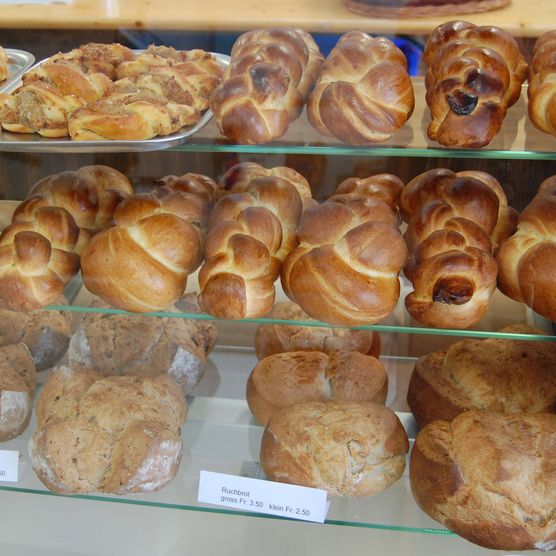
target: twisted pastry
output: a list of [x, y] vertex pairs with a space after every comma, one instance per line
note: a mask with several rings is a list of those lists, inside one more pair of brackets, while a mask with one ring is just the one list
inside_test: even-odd
[[146, 140], [161, 135], [168, 135], [176, 132], [184, 126], [195, 124], [199, 119], [199, 112], [193, 107], [168, 101], [163, 97], [143, 92], [139, 92], [119, 98], [110, 98], [86, 105], [72, 113], [68, 122], [69, 135], [75, 140]]
[[231, 62], [224, 74], [224, 80], [215, 90], [211, 99], [211, 107], [221, 132], [234, 142], [253, 144], [265, 143], [283, 135], [291, 122], [300, 115], [305, 101], [314, 83], [323, 58], [316, 44], [310, 35], [302, 30], [289, 28], [274, 28], [248, 32], [239, 37], [231, 51]]
[[232, 192], [221, 198], [212, 209], [209, 224], [209, 231], [205, 248], [205, 263], [199, 273], [200, 294], [199, 299], [201, 307], [210, 314], [225, 319], [255, 318], [265, 315], [272, 307], [275, 295], [274, 282], [278, 275], [281, 263], [296, 244], [295, 231], [303, 210], [302, 201], [297, 189], [288, 181], [279, 177], [267, 176], [252, 179], [247, 186], [242, 186], [240, 193]]
[[523, 302], [540, 314], [556, 322], [556, 298], [554, 286], [554, 274], [556, 267], [556, 175], [543, 180], [536, 195], [519, 216], [516, 233], [501, 244], [496, 253], [496, 259], [499, 266], [498, 287], [504, 294], [518, 301]]
[[497, 264], [492, 255], [494, 243], [502, 240], [515, 229], [516, 212], [507, 206], [506, 197], [499, 183], [491, 176], [482, 172], [471, 171], [456, 173], [443, 169], [435, 169], [417, 176], [404, 189], [400, 198], [400, 211], [408, 225], [406, 239], [411, 255], [405, 267], [405, 274], [413, 284], [414, 291], [407, 296], [405, 301], [407, 309], [414, 318], [423, 324], [436, 327], [466, 328], [479, 321], [487, 310], [489, 301], [496, 285]]
[[533, 56], [528, 75], [529, 84], [528, 91], [528, 110], [530, 119], [536, 127], [545, 132], [556, 136], [556, 100], [554, 83], [556, 79], [556, 31], [551, 31], [542, 35], [535, 43]]
[[311, 125], [322, 135], [331, 135], [343, 142], [354, 145], [364, 145], [386, 140], [407, 121], [413, 112], [414, 98], [412, 83], [407, 71], [407, 61], [403, 53], [387, 38], [371, 38], [368, 34], [358, 31], [351, 31], [341, 37], [325, 61], [315, 87], [308, 100], [307, 113]]
[[3, 81], [7, 79], [9, 72], [8, 60], [6, 51], [5, 50], [1, 45], [0, 48], [0, 81]]
[[307, 210], [302, 218], [297, 231], [299, 245], [288, 257], [283, 264], [281, 274], [282, 285], [287, 295], [307, 313], [318, 320], [339, 325], [358, 325], [376, 322], [386, 317], [393, 309], [399, 296], [400, 286], [397, 274], [404, 265], [407, 255], [407, 248], [397, 228], [398, 220], [396, 201], [403, 187], [401, 181], [393, 175], [381, 174], [364, 179], [351, 178], [340, 184], [336, 194], [321, 205]]
[[62, 295], [64, 284], [79, 271], [79, 258], [84, 246], [92, 234], [110, 224], [115, 206], [123, 198], [132, 193], [131, 185], [124, 175], [107, 166], [85, 166], [74, 172], [64, 172], [47, 177], [39, 181], [31, 190], [28, 197], [15, 211], [12, 222], [0, 235], [0, 299], [7, 308], [14, 310], [33, 310], [54, 302]]
[[0, 95], [0, 122], [3, 128], [8, 131], [20, 133], [37, 133], [43, 136], [53, 138], [68, 136], [68, 118], [76, 110], [85, 104], [83, 100], [74, 95], [65, 96], [57, 89], [45, 82], [38, 80], [25, 85], [13, 94], [6, 94]]
[[518, 100], [527, 69], [526, 64], [513, 37], [499, 28], [487, 26], [481, 27], [462, 21], [451, 21], [436, 28], [430, 36], [425, 46], [424, 59], [427, 69], [425, 78], [426, 100], [431, 112], [432, 120], [428, 128], [429, 138], [449, 147], [482, 147], [488, 144], [500, 129], [507, 109]]
[[[164, 310], [174, 304], [181, 296], [185, 288], [188, 275], [201, 264], [206, 221], [207, 207], [212, 201], [215, 184], [208, 177], [187, 174], [181, 178], [173, 177], [162, 178], [163, 183], [152, 192], [133, 195], [120, 203], [114, 213], [115, 226], [96, 235], [87, 245], [82, 254], [81, 265], [84, 284], [93, 293], [111, 305], [128, 311], [141, 312]], [[200, 188], [203, 193], [198, 199], [196, 193]]]

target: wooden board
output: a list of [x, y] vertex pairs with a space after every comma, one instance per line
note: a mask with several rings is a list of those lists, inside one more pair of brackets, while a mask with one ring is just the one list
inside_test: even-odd
[[[221, 30], [243, 30], [274, 25], [285, 25], [298, 26], [312, 32], [337, 33], [352, 29], [360, 29], [371, 33], [408, 34], [414, 35], [427, 34], [436, 26], [450, 18], [378, 19], [368, 18], [354, 14], [345, 8], [340, 0], [256, 0], [247, 0], [231, 3], [227, 0], [206, 0], [202, 2], [189, 0], [107, 0], [74, 0], [71, 4], [31, 5], [0, 5], [0, 28], [101, 29], [114, 29], [118, 28], [192, 30], [214, 31]], [[497, 25], [518, 36], [537, 36], [556, 27], [556, 2], [552, 0], [513, 0], [509, 7], [479, 14], [462, 16], [462, 18], [480, 25]]]

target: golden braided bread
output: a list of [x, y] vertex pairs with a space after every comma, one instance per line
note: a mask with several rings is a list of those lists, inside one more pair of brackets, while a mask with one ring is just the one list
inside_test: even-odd
[[210, 216], [209, 231], [205, 248], [205, 262], [199, 274], [200, 294], [199, 299], [201, 307], [209, 314], [225, 319], [254, 318], [264, 316], [273, 306], [275, 295], [274, 282], [278, 276], [280, 265], [287, 255], [296, 246], [295, 231], [303, 210], [302, 199], [295, 185], [283, 178], [271, 175], [253, 178], [248, 182], [238, 184], [238, 193], [230, 182], [234, 175], [233, 171], [228, 175], [227, 186], [232, 193], [222, 196], [214, 207]]
[[8, 59], [7, 54], [5, 50], [1, 45], [0, 48], [0, 81], [3, 81], [7, 79], [9, 72]]
[[444, 169], [436, 169], [421, 174], [408, 183], [400, 197], [400, 210], [408, 225], [406, 239], [411, 255], [405, 267], [405, 274], [413, 284], [414, 291], [407, 296], [405, 301], [407, 309], [416, 320], [429, 326], [455, 328], [466, 328], [479, 321], [486, 312], [490, 298], [496, 286], [497, 265], [492, 255], [495, 242], [501, 241], [515, 230], [517, 213], [508, 206], [502, 187], [492, 176], [482, 172], [472, 171], [455, 173]]
[[131, 185], [125, 176], [114, 169], [104, 166], [85, 166], [74, 172], [62, 172], [42, 179], [32, 188], [27, 199], [19, 205], [13, 216], [12, 224], [5, 229], [0, 236], [0, 301], [11, 310], [33, 310], [54, 302], [62, 295], [65, 283], [79, 271], [79, 257], [90, 236], [111, 223], [114, 208], [121, 199], [132, 193]]
[[496, 259], [499, 265], [498, 286], [503, 293], [514, 299], [525, 303], [535, 311], [551, 320], [556, 322], [556, 289], [555, 285], [556, 259], [556, 175], [542, 181], [537, 194], [519, 216], [516, 233], [500, 245], [496, 253]]
[[211, 99], [211, 105], [220, 131], [234, 142], [253, 144], [265, 143], [283, 135], [291, 122], [300, 115], [305, 101], [315, 81], [323, 57], [316, 44], [310, 35], [302, 30], [289, 28], [274, 28], [272, 29], [251, 31], [239, 37], [231, 51], [231, 62], [224, 74], [224, 80], [215, 90]]
[[414, 97], [412, 83], [407, 71], [407, 61], [403, 53], [387, 38], [371, 38], [368, 34], [358, 31], [352, 31], [342, 36], [323, 64], [319, 77], [307, 103], [307, 115], [312, 126], [321, 134], [333, 136], [345, 143], [356, 145], [364, 145], [389, 139], [394, 132], [401, 128], [414, 111]]
[[534, 125], [541, 130], [556, 136], [556, 31], [551, 31], [542, 35], [535, 43], [533, 57], [529, 70], [528, 77], [529, 82], [528, 93], [529, 102], [528, 107], [529, 116]]
[[340, 184], [336, 194], [321, 205], [305, 211], [297, 230], [299, 245], [284, 262], [281, 273], [282, 285], [288, 297], [314, 318], [328, 323], [347, 326], [374, 323], [384, 318], [393, 310], [399, 296], [400, 287], [398, 275], [407, 258], [407, 248], [397, 228], [398, 220], [396, 202], [404, 184], [396, 177], [388, 174], [381, 174], [364, 179], [351, 178]]
[[521, 86], [526, 76], [527, 66], [513, 37], [508, 33], [496, 27], [478, 27], [465, 21], [451, 21], [436, 28], [430, 36], [425, 46], [424, 59], [427, 69], [425, 78], [426, 100], [431, 112], [432, 120], [428, 129], [429, 138], [449, 147], [482, 147], [488, 144], [500, 129], [507, 109], [517, 101], [521, 92]]
[[198, 267], [202, 259], [206, 215], [214, 194], [216, 184], [205, 176], [187, 174], [181, 178], [171, 177], [163, 178], [162, 184], [152, 192], [133, 195], [120, 203], [114, 213], [114, 221], [116, 225], [96, 235], [88, 244], [82, 254], [81, 265], [84, 284], [91, 292], [117, 308], [137, 312], [166, 310], [183, 295], [188, 275]]

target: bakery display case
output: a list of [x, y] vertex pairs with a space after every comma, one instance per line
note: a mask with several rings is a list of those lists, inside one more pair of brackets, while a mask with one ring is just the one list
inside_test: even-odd
[[[555, 173], [554, 138], [538, 130], [527, 116], [527, 85], [523, 85], [519, 99], [509, 108], [499, 133], [485, 148], [444, 148], [426, 136], [430, 117], [425, 101], [424, 77], [415, 75], [411, 80], [415, 97], [415, 107], [409, 121], [387, 141], [369, 146], [350, 146], [315, 132], [304, 111], [283, 136], [264, 144], [239, 144], [221, 135], [215, 117], [189, 136], [180, 138], [159, 152], [149, 152], [144, 143], [116, 145], [104, 140], [97, 144], [26, 136], [16, 138], [6, 130], [0, 134], [0, 155], [6, 174], [3, 180], [5, 200], [0, 202], [0, 228], [8, 227], [16, 208], [37, 179], [56, 172], [75, 170], [89, 164], [106, 164], [127, 175], [137, 191], [148, 191], [161, 176], [203, 173], [218, 182], [235, 163], [255, 161], [267, 168], [289, 166], [308, 178], [314, 198], [321, 203], [332, 196], [337, 185], [348, 177], [365, 177], [387, 171], [400, 177], [405, 185], [422, 172], [441, 166], [455, 171], [480, 170], [489, 172], [501, 182], [509, 204], [519, 211], [529, 205], [542, 181]], [[254, 520], [269, 515], [198, 502], [199, 477], [202, 470], [264, 480], [265, 474], [259, 457], [264, 428], [253, 418], [246, 400], [247, 377], [259, 362], [254, 348], [256, 330], [263, 325], [294, 326], [304, 329], [331, 327], [308, 316], [283, 317], [270, 314], [233, 320], [215, 317], [192, 306], [152, 311], [140, 316], [97, 302], [78, 274], [66, 283], [64, 293], [67, 303], [50, 303], [43, 309], [70, 315], [73, 335], [84, 317], [95, 316], [164, 319], [169, 323], [183, 321], [216, 326], [218, 337], [208, 356], [206, 370], [198, 383], [185, 390], [188, 409], [182, 431], [183, 451], [176, 475], [164, 485], [142, 492], [79, 492], [67, 495], [53, 487], [51, 479], [40, 481], [28, 447], [38, 427], [37, 411], [23, 434], [0, 444], [0, 449], [19, 452], [19, 478], [17, 482], [0, 482], [0, 491], [62, 498], [67, 496], [92, 503], [109, 503], [112, 509], [125, 505], [161, 510], [183, 510], [205, 515], [208, 521], [218, 515]], [[395, 412], [408, 437], [411, 450], [419, 430], [407, 404], [407, 387], [419, 356], [446, 348], [458, 340], [497, 338], [510, 341], [555, 342], [553, 323], [522, 303], [495, 292], [485, 315], [470, 327], [429, 326], [412, 319], [403, 301], [414, 288], [406, 276], [400, 276], [401, 289], [397, 303], [388, 316], [372, 324], [360, 324], [350, 328], [381, 334], [380, 359], [389, 377], [385, 404]], [[457, 543], [455, 534], [422, 511], [413, 499], [407, 464], [401, 477], [381, 493], [360, 497], [331, 497], [325, 524], [367, 529], [370, 538], [385, 531], [392, 535], [407, 535], [416, 554], [430, 553], [433, 537], [452, 538]], [[187, 277], [186, 293], [199, 294], [199, 269]], [[53, 371], [38, 372], [37, 396]], [[79, 360], [76, 346], [71, 343], [63, 363]], [[277, 280], [275, 302], [289, 299]], [[24, 176], [24, 187], [16, 190], [9, 184], [16, 177]], [[481, 549], [471, 544], [465, 546], [466, 554], [482, 553]], [[523, 328], [504, 328], [514, 324], [530, 325], [536, 332]], [[352, 29], [351, 18], [344, 24]]]

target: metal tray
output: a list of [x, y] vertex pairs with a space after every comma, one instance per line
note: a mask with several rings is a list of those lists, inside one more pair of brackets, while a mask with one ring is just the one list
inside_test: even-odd
[[[35, 152], [50, 153], [55, 152], [78, 153], [134, 152], [144, 152], [161, 150], [176, 146], [183, 143], [191, 136], [204, 127], [211, 119], [213, 115], [209, 108], [203, 115], [196, 125], [185, 127], [175, 133], [146, 140], [120, 140], [76, 141], [69, 138], [54, 139], [43, 137], [37, 134], [21, 134], [4, 131], [0, 131], [0, 151], [9, 152]], [[19, 74], [17, 79], [12, 80], [11, 85], [2, 90], [7, 93], [14, 91], [21, 83], [22, 70]], [[230, 58], [227, 54], [212, 53], [224, 68], [229, 64]], [[32, 67], [35, 68], [47, 60], [43, 60]]]
[[13, 90], [12, 88], [14, 83], [19, 81], [24, 72], [31, 68], [31, 67], [35, 61], [35, 57], [31, 53], [21, 50], [5, 48], [8, 60], [8, 78], [0, 83], [0, 93], [9, 90]]

